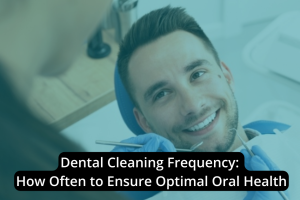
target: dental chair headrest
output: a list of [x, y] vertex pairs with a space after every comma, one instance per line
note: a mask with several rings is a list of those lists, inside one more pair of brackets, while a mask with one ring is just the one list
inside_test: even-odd
[[118, 68], [116, 65], [114, 76], [114, 82], [116, 98], [120, 112], [124, 121], [129, 129], [135, 134], [138, 135], [144, 134], [145, 133], [140, 127], [136, 121], [135, 116], [134, 118], [133, 110], [134, 106], [122, 82], [120, 76], [118, 72]]

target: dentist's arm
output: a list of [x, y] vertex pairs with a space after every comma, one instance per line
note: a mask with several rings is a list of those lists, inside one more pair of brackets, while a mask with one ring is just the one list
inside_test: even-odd
[[176, 152], [176, 150], [174, 146], [170, 141], [163, 137], [153, 133], [148, 133], [134, 137], [121, 141], [121, 142], [125, 143], [140, 144], [144, 146], [140, 148], [128, 147], [121, 146], [117, 146], [111, 151], [114, 152], [155, 152], [159, 151], [166, 152]]
[[[255, 156], [251, 157], [251, 155], [244, 149], [240, 152], [244, 154], [245, 160], [245, 168], [251, 171], [280, 171], [280, 170], [276, 165], [259, 146], [253, 146], [252, 148], [252, 152], [253, 152]], [[243, 199], [246, 200], [283, 200], [283, 198], [279, 193], [278, 191], [248, 191], [247, 196]], [[287, 197], [289, 197], [288, 190], [284, 191], [284, 192]]]

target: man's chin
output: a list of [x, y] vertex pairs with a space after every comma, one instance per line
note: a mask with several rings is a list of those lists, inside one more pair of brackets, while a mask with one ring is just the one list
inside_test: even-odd
[[209, 132], [206, 136], [206, 137], [193, 138], [191, 139], [190, 137], [183, 139], [182, 137], [182, 141], [186, 141], [181, 143], [181, 147], [179, 148], [186, 148], [188, 149], [192, 147], [192, 146], [201, 142], [203, 142], [203, 144], [198, 147], [198, 148], [193, 151], [196, 152], [226, 152], [230, 149], [233, 144], [235, 136], [235, 133], [231, 132], [226, 132], [227, 129], [224, 129], [220, 130], [216, 129], [216, 130]]
[[194, 152], [227, 152], [230, 148], [231, 146], [232, 145], [228, 146], [230, 145], [226, 145], [220, 144], [221, 145], [217, 145], [213, 147], [204, 147], [195, 149]]

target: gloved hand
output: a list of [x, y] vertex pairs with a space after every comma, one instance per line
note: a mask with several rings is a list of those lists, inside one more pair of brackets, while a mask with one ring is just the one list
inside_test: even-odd
[[159, 151], [166, 152], [176, 152], [176, 150], [174, 146], [170, 141], [163, 137], [153, 133], [148, 133], [134, 137], [122, 141], [120, 141], [125, 143], [140, 144], [144, 146], [140, 148], [131, 147], [117, 146], [110, 152], [155, 152]]
[[[241, 152], [244, 155], [245, 159], [245, 166], [247, 170], [254, 171], [280, 171], [280, 170], [276, 165], [259, 146], [255, 145], [252, 148], [252, 152], [253, 152], [255, 156], [251, 157], [251, 156], [247, 151], [246, 149], [242, 149]], [[283, 198], [279, 193], [278, 191], [248, 191], [247, 196], [243, 199], [246, 200], [283, 200]], [[288, 190], [284, 191], [284, 192], [287, 197], [289, 197]]]

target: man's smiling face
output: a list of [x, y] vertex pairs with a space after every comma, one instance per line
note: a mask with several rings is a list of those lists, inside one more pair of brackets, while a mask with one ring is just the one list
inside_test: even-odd
[[139, 105], [140, 110], [134, 109], [135, 116], [139, 124], [145, 132], [153, 132], [168, 138], [178, 148], [189, 148], [193, 145], [202, 141], [204, 142], [196, 151], [228, 151], [232, 146], [235, 136], [235, 132], [228, 130], [237, 128], [238, 124], [238, 114], [236, 102], [232, 90], [233, 80], [230, 72], [226, 65], [217, 63], [212, 53], [206, 48], [201, 40], [194, 35], [184, 31], [175, 31], [152, 42], [137, 49], [133, 54], [129, 62], [129, 79], [133, 90], [131, 91], [136, 101]]

